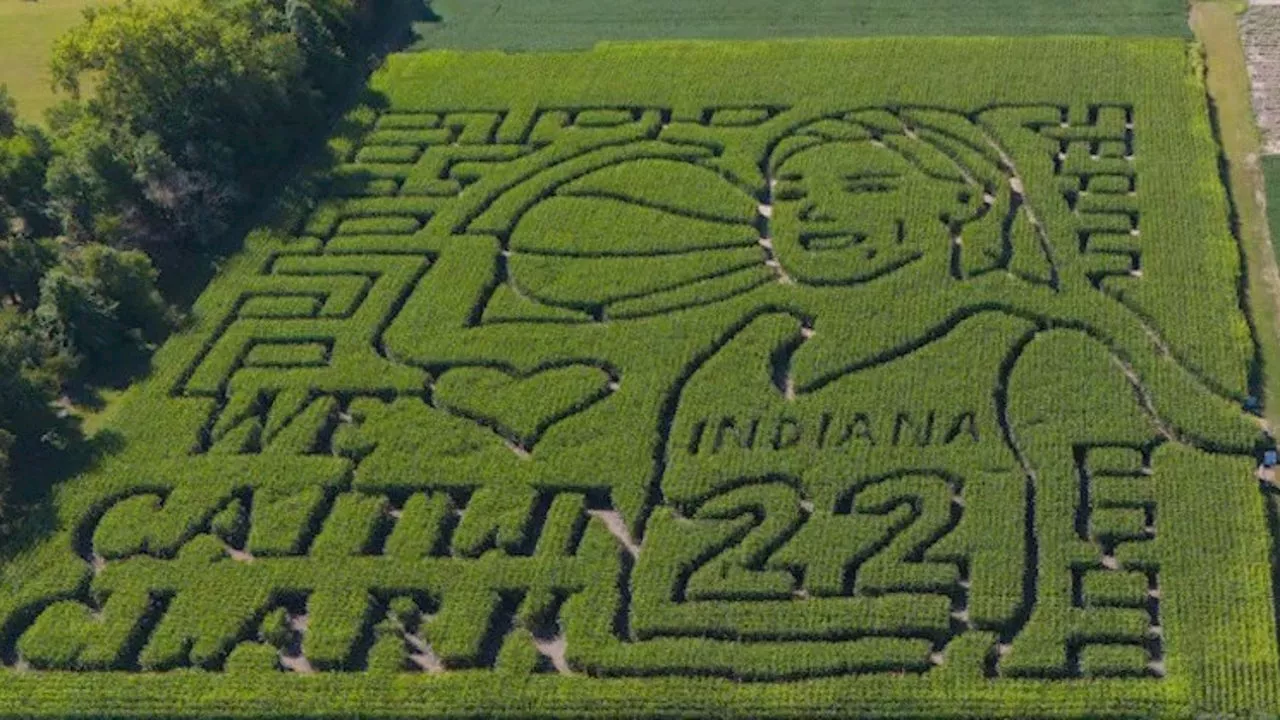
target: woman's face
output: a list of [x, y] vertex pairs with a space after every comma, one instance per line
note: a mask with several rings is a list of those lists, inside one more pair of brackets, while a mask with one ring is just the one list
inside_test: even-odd
[[957, 170], [953, 178], [933, 177], [896, 150], [875, 141], [827, 142], [794, 153], [777, 167], [770, 227], [774, 248], [782, 265], [797, 281], [818, 284], [849, 284], [865, 281], [891, 271], [931, 252], [950, 253], [951, 228], [967, 220], [981, 201], [981, 190], [967, 183]]

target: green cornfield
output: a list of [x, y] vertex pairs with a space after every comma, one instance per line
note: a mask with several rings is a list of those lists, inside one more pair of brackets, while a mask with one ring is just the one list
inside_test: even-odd
[[13, 540], [0, 567], [0, 715], [32, 717], [1122, 717], [1261, 716], [1280, 712], [1280, 665], [1273, 586], [1273, 505], [1255, 474], [1264, 432], [1253, 414], [1257, 356], [1197, 56], [1179, 39], [898, 39], [610, 44], [583, 53], [432, 52], [392, 56], [328, 145], [332, 163], [311, 178], [312, 200], [259, 229], [197, 302], [194, 327], [168, 341], [111, 424], [121, 450], [54, 490], [55, 530]]
[[806, 0], [802, 4], [785, 0], [519, 0], [431, 0], [432, 21], [416, 24], [420, 48], [538, 50], [588, 48], [601, 41], [661, 39], [746, 39], [787, 37], [1056, 35], [1079, 34], [1162, 36], [1189, 36], [1185, 0], [885, 0]]

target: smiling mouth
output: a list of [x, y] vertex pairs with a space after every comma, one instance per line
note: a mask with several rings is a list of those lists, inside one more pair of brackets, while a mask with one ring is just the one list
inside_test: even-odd
[[881, 180], [863, 180], [849, 183], [844, 186], [845, 191], [852, 194], [880, 194], [894, 192], [897, 188], [895, 185]]

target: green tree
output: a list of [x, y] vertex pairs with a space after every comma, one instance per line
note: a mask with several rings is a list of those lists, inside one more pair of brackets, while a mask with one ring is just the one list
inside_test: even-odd
[[53, 231], [46, 209], [47, 195], [43, 187], [46, 170], [52, 156], [52, 148], [48, 139], [38, 127], [19, 122], [16, 115], [16, 104], [4, 86], [0, 84], [0, 232], [17, 220], [19, 231], [38, 236]]
[[[175, 315], [156, 289], [157, 267], [174, 266], [226, 233], [230, 220], [272, 193], [281, 169], [324, 125], [326, 106], [344, 87], [376, 0], [185, 0], [182, 4], [125, 1], [87, 11], [83, 22], [58, 40], [50, 63], [56, 84], [72, 96], [48, 113], [49, 132], [20, 121], [8, 90], [0, 85], [0, 499], [9, 485], [10, 469], [40, 465], [50, 448], [40, 439], [59, 426], [52, 401], [79, 370], [117, 361], [117, 353], [160, 341], [175, 322]], [[93, 94], [80, 95], [85, 78], [92, 77]]]
[[11, 454], [15, 439], [13, 434], [5, 430], [0, 430], [0, 496], [12, 485], [12, 479], [10, 474]]
[[59, 249], [54, 241], [46, 239], [34, 239], [21, 235], [0, 236], [0, 296], [6, 297], [20, 309], [33, 310], [40, 300], [40, 282], [44, 275], [59, 262]]
[[56, 84], [74, 94], [79, 92], [82, 76], [92, 72], [98, 80], [89, 111], [138, 137], [153, 132], [164, 151], [182, 167], [229, 179], [255, 177], [295, 144], [299, 120], [304, 123], [312, 113], [310, 90], [301, 79], [306, 58], [278, 12], [265, 3], [194, 0], [180, 4], [126, 2], [88, 11], [85, 22], [65, 35], [55, 45], [51, 65]]
[[57, 386], [56, 373], [48, 361], [49, 348], [27, 315], [0, 316], [0, 502], [6, 496], [11, 486], [14, 472], [23, 469], [24, 461], [40, 454], [38, 450], [50, 431], [58, 427], [59, 423], [52, 406]]
[[97, 284], [90, 278], [77, 274], [71, 268], [60, 266], [46, 273], [40, 284], [40, 302], [35, 311], [35, 318], [41, 330], [54, 346], [80, 361], [94, 363], [109, 359], [111, 352], [119, 347], [124, 335], [116, 316], [116, 304], [102, 294]]
[[60, 264], [44, 273], [39, 286], [39, 304], [35, 310], [36, 322], [52, 346], [72, 359], [97, 364], [113, 362], [113, 352], [139, 347], [146, 342], [159, 340], [172, 325], [173, 314], [156, 289], [157, 274], [148, 257], [143, 252], [118, 250], [101, 244], [91, 244], [67, 253]]
[[133, 208], [139, 196], [132, 179], [133, 173], [118, 151], [119, 142], [100, 118], [81, 111], [79, 105], [67, 104], [53, 114], [53, 126], [56, 137], [56, 155], [48, 167], [45, 186], [49, 196], [49, 210], [60, 222], [64, 233], [73, 240], [82, 242], [96, 239], [108, 242], [120, 242], [127, 238], [125, 218], [138, 213]]
[[341, 69], [345, 56], [343, 50], [321, 16], [308, 0], [287, 0], [285, 7], [285, 16], [290, 30], [306, 58], [308, 66], [308, 75], [318, 87], [331, 89], [343, 79]]
[[11, 135], [15, 132], [17, 124], [17, 108], [16, 101], [9, 92], [7, 85], [0, 83], [0, 136], [7, 136]]
[[122, 327], [130, 331], [136, 331], [140, 338], [147, 341], [158, 341], [173, 326], [173, 313], [156, 288], [158, 274], [148, 257], [140, 251], [121, 251], [99, 244], [94, 244], [83, 249], [75, 261], [83, 270], [83, 274], [95, 284], [98, 294], [113, 304], [115, 318]]
[[[53, 210], [71, 237], [147, 249], [156, 258], [165, 247], [182, 251], [207, 245], [224, 234], [231, 218], [272, 191], [282, 168], [316, 135], [298, 128], [324, 128], [326, 101], [338, 96], [352, 75], [352, 63], [373, 12], [373, 0], [189, 0], [180, 4], [126, 1], [86, 11], [85, 20], [58, 40], [50, 63], [56, 84], [78, 100], [51, 114], [57, 156], [50, 165], [47, 186]], [[79, 100], [84, 77], [93, 76], [93, 96]]]
[[52, 157], [52, 152], [49, 141], [39, 129], [33, 126], [20, 126], [11, 137], [0, 136], [0, 217], [20, 220], [20, 231], [34, 235], [47, 234], [55, 229], [47, 213], [47, 195], [44, 185], [47, 167]]

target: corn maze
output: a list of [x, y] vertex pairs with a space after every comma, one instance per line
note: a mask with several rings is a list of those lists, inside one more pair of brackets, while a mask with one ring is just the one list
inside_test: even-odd
[[259, 232], [199, 301], [197, 326], [168, 343], [116, 423], [125, 449], [57, 490], [58, 533], [22, 543], [0, 569], [0, 707], [10, 714], [124, 716], [689, 716], [1169, 716], [1280, 711], [1270, 506], [1254, 475], [1262, 425], [1247, 412], [1256, 355], [1197, 65], [1182, 42], [1053, 39], [608, 46], [584, 54], [393, 56], [331, 144], [337, 159], [306, 213]]

